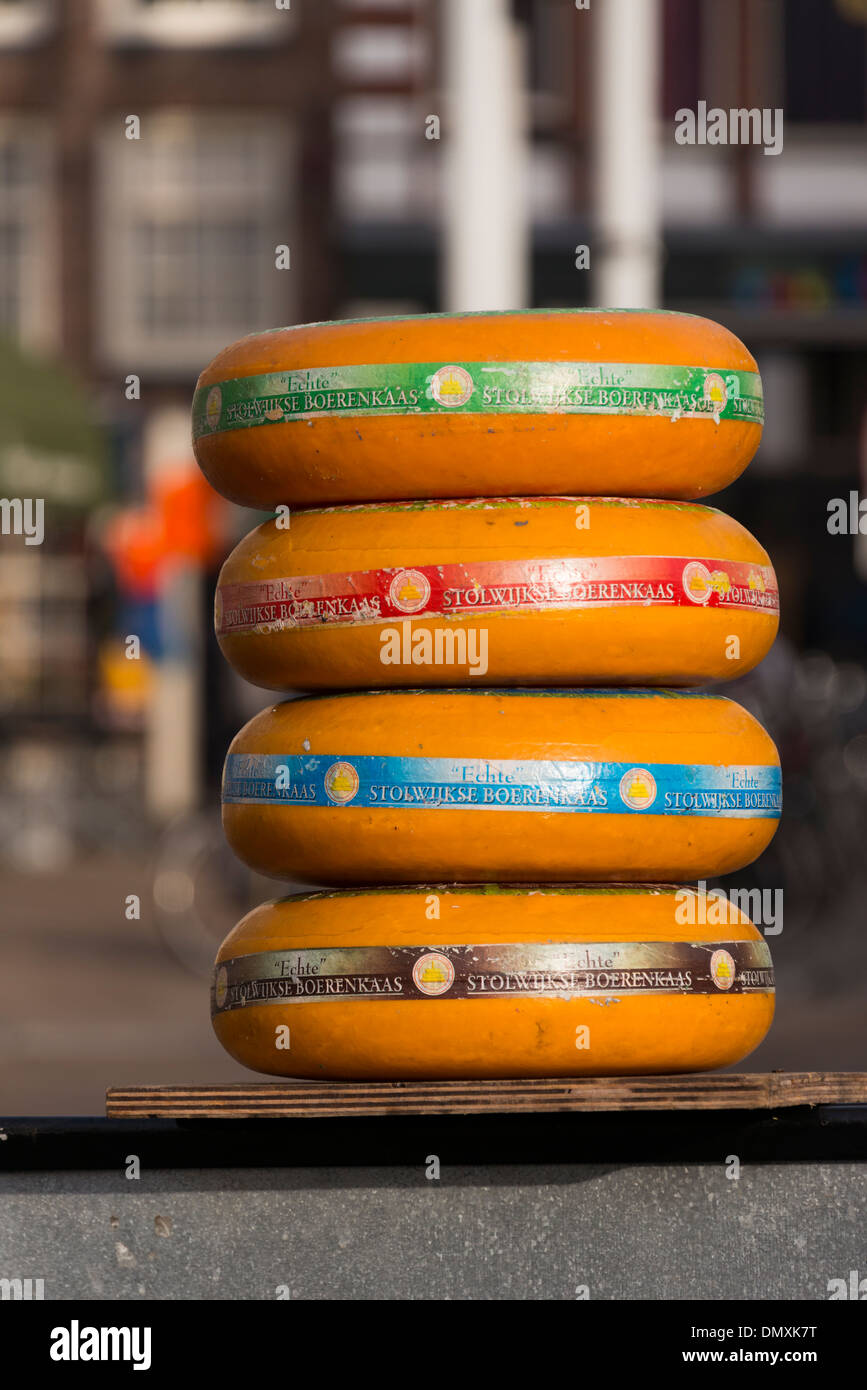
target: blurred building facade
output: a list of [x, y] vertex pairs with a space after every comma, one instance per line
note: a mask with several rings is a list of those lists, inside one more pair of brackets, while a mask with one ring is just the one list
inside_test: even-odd
[[[60, 365], [89, 402], [107, 454], [100, 484], [63, 506], [52, 473], [36, 477], [32, 448], [17, 470], [9, 463], [17, 454], [0, 447], [0, 492], [45, 495], [48, 522], [44, 544], [29, 548], [15, 535], [0, 540], [0, 729], [5, 773], [29, 806], [43, 786], [107, 779], [104, 790], [139, 791], [146, 776], [145, 710], [153, 695], [154, 661], [165, 649], [157, 594], [166, 560], [184, 556], [203, 569], [216, 560], [202, 525], [195, 555], [189, 538], [166, 537], [184, 508], [189, 523], [208, 503], [187, 494], [194, 485], [185, 419], [195, 376], [221, 346], [257, 328], [325, 316], [332, 310], [330, 255], [333, 14], [330, 1], [284, 7], [262, 0], [0, 0], [0, 338], [21, 348], [34, 379]], [[218, 699], [206, 699], [212, 650], [192, 652], [205, 737]], [[50, 861], [51, 835], [23, 835], [36, 865]], [[117, 640], [130, 631], [142, 637], [143, 660], [126, 662]], [[206, 587], [196, 588], [203, 632], [209, 628]], [[55, 408], [48, 389], [45, 416]], [[104, 755], [92, 765], [95, 743]]]
[[[93, 400], [110, 455], [103, 501], [133, 507], [147, 501], [153, 451], [168, 447], [162, 415], [181, 418], [198, 371], [225, 343], [260, 328], [333, 316], [436, 310], [440, 305], [442, 169], [450, 122], [442, 62], [444, 5], [434, 0], [215, 0], [0, 0], [0, 332], [31, 351], [60, 359]], [[856, 658], [867, 641], [867, 611], [853, 557], [857, 542], [827, 535], [827, 499], [859, 487], [867, 331], [867, 2], [853, 0], [660, 0], [662, 55], [658, 136], [666, 307], [707, 314], [731, 326], [760, 358], [768, 400], [766, 437], [756, 462], [732, 493], [731, 507], [772, 550], [783, 580], [785, 630], [794, 643]], [[525, 194], [533, 225], [532, 302], [539, 307], [593, 303], [594, 3], [582, 11], [570, 0], [513, 0], [514, 18], [523, 30], [530, 97], [530, 145]], [[96, 506], [92, 498], [33, 555], [3, 538], [0, 584], [7, 659], [0, 689], [0, 719], [92, 719], [106, 671], [94, 641], [105, 577], [101, 559], [81, 563]], [[684, 146], [674, 140], [675, 112], [706, 105], [782, 108], [784, 153], [770, 156], [757, 146]], [[210, 717], [224, 676], [216, 663], [208, 671]], [[134, 534], [144, 568], [150, 513]], [[113, 663], [114, 704], [123, 710], [122, 668]], [[590, 246], [590, 271], [575, 269], [575, 249]], [[132, 376], [140, 380], [140, 398], [127, 399]], [[209, 748], [214, 761], [224, 729], [221, 725]]]
[[[659, 98], [659, 171], [663, 225], [663, 304], [718, 319], [743, 338], [760, 360], [768, 398], [766, 436], [758, 458], [736, 491], [733, 509], [762, 536], [780, 566], [786, 598], [785, 629], [798, 644], [828, 646], [842, 656], [860, 654], [867, 644], [867, 618], [853, 561], [853, 548], [827, 536], [827, 499], [859, 486], [859, 443], [864, 415], [867, 342], [867, 5], [857, 0], [661, 0], [663, 73]], [[344, 31], [338, 48], [335, 148], [344, 313], [427, 311], [439, 308], [438, 211], [442, 203], [440, 146], [426, 140], [426, 114], [449, 111], [439, 84], [442, 7], [435, 3], [402, 4], [358, 5], [357, 34]], [[528, 0], [513, 7], [526, 26], [532, 129], [526, 195], [534, 224], [533, 303], [541, 308], [593, 303], [593, 101], [594, 5], [578, 12], [571, 0]], [[675, 142], [675, 112], [703, 101], [710, 107], [780, 108], [784, 119], [784, 152], [775, 156], [754, 145], [690, 146]], [[575, 249], [590, 245], [590, 272], [575, 270]], [[779, 508], [782, 485], [789, 505]]]

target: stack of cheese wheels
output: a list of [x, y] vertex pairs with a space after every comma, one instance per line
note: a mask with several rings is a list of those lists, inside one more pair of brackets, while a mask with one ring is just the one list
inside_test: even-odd
[[744, 868], [769, 844], [781, 811], [780, 763], [770, 737], [739, 704], [700, 687], [750, 670], [767, 652], [778, 629], [778, 587], [768, 554], [738, 522], [698, 501], [738, 477], [758, 446], [764, 412], [756, 362], [725, 328], [696, 317], [667, 313], [589, 310], [431, 316], [312, 325], [253, 335], [223, 351], [201, 375], [193, 404], [194, 449], [206, 477], [229, 499], [275, 513], [238, 544], [219, 576], [214, 619], [223, 655], [244, 678], [269, 690], [301, 693], [260, 713], [232, 741], [223, 776], [223, 820], [229, 842], [241, 859], [263, 874], [336, 889], [264, 904], [239, 923], [219, 951], [211, 999], [215, 1032], [235, 1058], [263, 1072], [319, 1079], [487, 1078], [689, 1071], [735, 1063], [761, 1041], [773, 1017], [773, 970], [762, 934], [733, 906], [706, 916], [687, 882]]

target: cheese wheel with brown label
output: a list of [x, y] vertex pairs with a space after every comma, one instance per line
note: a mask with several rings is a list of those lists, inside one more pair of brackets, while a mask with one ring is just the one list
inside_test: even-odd
[[460, 502], [396, 503], [310, 511], [260, 525], [239, 543], [222, 568], [216, 595], [215, 622], [221, 650], [237, 672], [252, 683], [274, 690], [352, 689], [470, 684], [505, 685], [612, 684], [685, 686], [734, 677], [756, 666], [774, 641], [779, 619], [777, 583], [768, 555], [742, 525], [718, 511], [692, 503], [627, 499], [525, 498]]
[[774, 835], [781, 809], [780, 764], [771, 738], [745, 709], [719, 695], [640, 690], [598, 691], [423, 691], [324, 696], [291, 700], [264, 710], [243, 728], [230, 745], [223, 776], [223, 825], [230, 844], [243, 861], [266, 875], [317, 884], [413, 883], [448, 878], [452, 881], [667, 881], [706, 878], [737, 869], [755, 860]]
[[234, 502], [265, 509], [394, 499], [579, 494], [696, 498], [718, 491], [739, 476], [759, 446], [763, 419], [762, 387], [755, 360], [740, 341], [723, 326], [699, 317], [673, 312], [586, 309], [432, 315], [310, 324], [247, 336], [220, 352], [199, 377], [193, 404], [193, 444], [199, 464], [214, 487]]
[[312, 895], [268, 903], [252, 911], [229, 935], [218, 952], [212, 991], [212, 1022], [220, 1042], [236, 1060], [260, 1072], [310, 1079], [377, 1080], [514, 1078], [690, 1072], [733, 1064], [753, 1050], [768, 1032], [774, 1012], [774, 976], [767, 943], [735, 904], [714, 904], [716, 925], [708, 925], [700, 894], [673, 886], [461, 887], [434, 885]]

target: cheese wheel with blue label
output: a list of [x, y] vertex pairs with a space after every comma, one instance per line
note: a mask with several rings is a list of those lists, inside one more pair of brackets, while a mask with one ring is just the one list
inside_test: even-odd
[[735, 903], [674, 886], [464, 887], [433, 885], [317, 894], [268, 903], [250, 912], [225, 940], [217, 956], [212, 991], [212, 1023], [222, 1045], [242, 1064], [264, 1073], [311, 1079], [376, 1080], [516, 1078], [689, 1072], [735, 1064], [755, 1048], [769, 1029], [774, 1011], [774, 975], [767, 943]]
[[393, 503], [306, 511], [293, 517], [287, 529], [278, 518], [259, 526], [240, 542], [223, 567], [216, 592], [215, 623], [221, 650], [238, 673], [255, 684], [279, 691], [456, 685], [697, 685], [742, 674], [760, 662], [775, 638], [779, 619], [777, 583], [768, 555], [742, 525], [717, 510], [689, 502], [590, 498], [481, 499], [464, 502]]
[[704, 318], [673, 312], [585, 309], [431, 315], [309, 324], [250, 335], [221, 351], [199, 377], [193, 404], [193, 444], [199, 464], [212, 485], [232, 501], [264, 509], [411, 498], [581, 494], [698, 498], [720, 490], [739, 476], [759, 446], [763, 420], [762, 387], [755, 359], [730, 331]]
[[243, 861], [266, 875], [320, 885], [412, 883], [448, 878], [456, 882], [619, 880], [665, 882], [713, 877], [743, 867], [761, 854], [775, 832], [781, 809], [780, 766], [775, 746], [760, 724], [737, 703], [715, 694], [613, 689], [597, 691], [397, 691], [294, 699], [262, 711], [241, 730], [230, 746], [223, 775], [223, 824], [229, 843]]

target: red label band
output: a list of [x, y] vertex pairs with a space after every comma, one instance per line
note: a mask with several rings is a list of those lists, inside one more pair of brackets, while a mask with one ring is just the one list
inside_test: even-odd
[[216, 597], [216, 627], [219, 635], [274, 629], [371, 624], [408, 617], [433, 618], [514, 612], [619, 607], [697, 607], [759, 610], [776, 615], [780, 602], [772, 567], [724, 560], [683, 557], [609, 557], [481, 561], [281, 578], [219, 586]]

